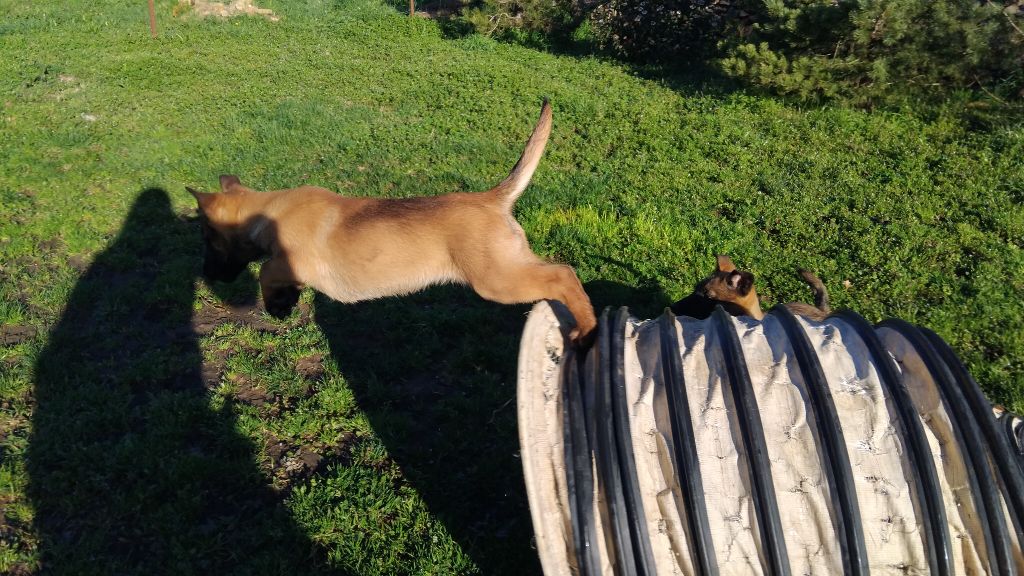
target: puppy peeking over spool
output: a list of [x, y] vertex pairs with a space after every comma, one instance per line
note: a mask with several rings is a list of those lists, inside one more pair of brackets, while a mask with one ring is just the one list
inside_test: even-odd
[[265, 259], [260, 272], [260, 284], [267, 313], [284, 318], [297, 303], [300, 288], [307, 285], [338, 301], [348, 303], [389, 296], [408, 294], [434, 284], [453, 283], [468, 284], [484, 299], [506, 304], [532, 302], [546, 299], [564, 302], [577, 322], [568, 336], [575, 346], [586, 346], [597, 324], [592, 305], [572, 267], [546, 262], [531, 251], [524, 231], [512, 214], [512, 206], [527, 186], [541, 158], [551, 130], [551, 106], [545, 98], [538, 121], [519, 160], [505, 180], [486, 192], [394, 199], [341, 196], [321, 187], [307, 186], [261, 193], [244, 186], [236, 175], [220, 176], [221, 194], [188, 189], [198, 202], [204, 241], [204, 276], [211, 280], [232, 281], [253, 261]]
[[[716, 260], [716, 268], [714, 272], [699, 283], [691, 294], [671, 305], [672, 312], [678, 316], [688, 316], [693, 318], [702, 319], [709, 317], [716, 306], [721, 305], [731, 316], [750, 316], [758, 320], [763, 320], [765, 315], [762, 311], [754, 284], [754, 275], [748, 271], [738, 270], [729, 257], [725, 255], [717, 255]], [[784, 304], [791, 312], [819, 321], [823, 320], [831, 312], [827, 290], [819, 278], [811, 272], [806, 270], [797, 271], [814, 292], [814, 306], [797, 301]]]

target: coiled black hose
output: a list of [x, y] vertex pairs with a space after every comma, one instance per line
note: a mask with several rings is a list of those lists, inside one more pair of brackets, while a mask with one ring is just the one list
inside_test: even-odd
[[[895, 319], [873, 326], [856, 313], [845, 311], [832, 315], [825, 321], [853, 329], [845, 335], [847, 348], [868, 356], [886, 400], [911, 474], [907, 478], [916, 506], [928, 569], [936, 575], [954, 574], [951, 533], [940, 480], [924, 426], [896, 361], [875, 330], [891, 330], [908, 343], [923, 364], [951, 421], [952, 440], [960, 446], [972, 508], [977, 514], [985, 551], [982, 562], [990, 574], [1015, 575], [1014, 547], [1024, 540], [1024, 425], [1016, 425], [1013, 414], [994, 415], [982, 391], [947, 344], [933, 332]], [[581, 575], [599, 574], [606, 560], [618, 575], [655, 575], [659, 570], [652, 545], [637, 466], [627, 388], [626, 345], [637, 340], [627, 339], [628, 309], [602, 313], [596, 346], [580, 359], [570, 350], [561, 359], [562, 422], [569, 522], [574, 562]], [[788, 575], [792, 570], [762, 422], [735, 321], [720, 307], [706, 321], [705, 352], [721, 364], [722, 393], [745, 466], [741, 472], [748, 481], [763, 570], [771, 574]], [[663, 467], [675, 478], [681, 499], [672, 499], [685, 536], [694, 570], [701, 575], [717, 575], [719, 571], [705, 496], [705, 479], [702, 474], [676, 318], [668, 311], [657, 322], [657, 363], [650, 367], [652, 352], [644, 358], [665, 394], [658, 409], [670, 428]], [[802, 322], [788, 310], [777, 306], [770, 314], [778, 322], [790, 344], [814, 420], [820, 466], [828, 489], [831, 517], [845, 574], [868, 574], [870, 550], [865, 542], [864, 522], [858, 502], [851, 463], [826, 372]]]

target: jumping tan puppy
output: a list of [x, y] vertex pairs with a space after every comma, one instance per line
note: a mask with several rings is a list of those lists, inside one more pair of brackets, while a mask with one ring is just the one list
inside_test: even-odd
[[231, 281], [253, 260], [268, 258], [260, 270], [260, 283], [267, 312], [280, 318], [288, 314], [297, 301], [300, 287], [310, 286], [337, 301], [350, 302], [411, 293], [433, 284], [454, 283], [468, 284], [483, 298], [503, 304], [524, 303], [547, 299], [564, 302], [577, 321], [569, 336], [576, 345], [587, 344], [597, 323], [592, 305], [572, 267], [545, 262], [531, 251], [523, 230], [512, 214], [513, 204], [526, 188], [540, 160], [551, 129], [551, 107], [545, 99], [538, 122], [519, 161], [506, 179], [489, 191], [403, 199], [344, 197], [319, 187], [307, 186], [271, 192], [257, 192], [242, 185], [236, 176], [220, 176], [221, 194], [205, 193], [188, 188], [198, 202], [205, 243], [204, 276], [213, 280]]
[[[716, 270], [698, 284], [692, 294], [673, 304], [670, 309], [677, 315], [685, 315], [700, 319], [708, 317], [716, 305], [721, 304], [728, 313], [734, 316], [746, 315], [762, 321], [765, 315], [760, 306], [754, 283], [754, 276], [751, 272], [738, 270], [728, 256], [718, 254]], [[826, 288], [817, 276], [806, 270], [798, 270], [801, 276], [814, 292], [814, 306], [797, 301], [784, 304], [791, 312], [822, 322], [831, 311]]]

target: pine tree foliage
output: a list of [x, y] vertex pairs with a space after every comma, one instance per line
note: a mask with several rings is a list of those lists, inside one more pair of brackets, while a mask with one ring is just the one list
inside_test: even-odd
[[1021, 97], [1024, 37], [1019, 28], [1016, 4], [1005, 5], [974, 0], [940, 0], [929, 2], [910, 0], [764, 0], [748, 38], [723, 38], [720, 45], [726, 56], [719, 61], [726, 73], [763, 87], [807, 98], [843, 96], [857, 100], [883, 99], [893, 94], [927, 94], [974, 87], [990, 87], [1009, 97]]
[[727, 75], [755, 86], [807, 100], [839, 98], [864, 103], [897, 98], [939, 97], [957, 90], [980, 90], [1000, 100], [1024, 100], [1024, 0], [472, 0], [462, 15], [482, 33], [535, 39], [580, 37], [580, 31], [601, 48], [624, 58], [647, 62], [713, 61]]

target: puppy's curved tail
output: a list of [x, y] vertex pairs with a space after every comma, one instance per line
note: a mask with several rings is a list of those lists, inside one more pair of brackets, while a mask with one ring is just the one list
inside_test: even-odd
[[549, 101], [545, 98], [543, 102], [539, 119], [526, 145], [522, 155], [507, 178], [486, 193], [496, 195], [506, 210], [510, 210], [517, 199], [523, 192], [529, 183], [542, 155], [551, 131], [552, 121], [552, 113]]
[[812, 288], [814, 305], [826, 315], [831, 312], [828, 293], [826, 288], [820, 279], [813, 273], [807, 270], [802, 269], [797, 271], [807, 284]]

